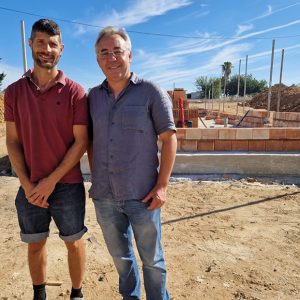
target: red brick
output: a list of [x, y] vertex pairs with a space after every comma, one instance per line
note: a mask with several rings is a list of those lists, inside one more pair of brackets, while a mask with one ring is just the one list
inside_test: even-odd
[[215, 143], [215, 151], [231, 151], [231, 142], [233, 141], [227, 140], [216, 140]]
[[300, 151], [300, 140], [285, 140], [284, 139], [283, 144], [284, 151]]
[[286, 139], [300, 139], [300, 128], [297, 129], [293, 128], [286, 128]]
[[248, 147], [249, 151], [266, 151], [266, 141], [264, 140], [249, 140]]
[[197, 151], [197, 140], [182, 140], [181, 143], [181, 150], [188, 151]]
[[200, 140], [202, 141], [198, 141], [198, 146], [197, 144], [198, 151], [214, 151], [214, 141]]
[[186, 139], [186, 129], [184, 128], [177, 128], [177, 130], [176, 135], [178, 140], [182, 139]]
[[286, 129], [284, 128], [270, 128], [269, 131], [269, 138], [270, 140], [279, 139], [285, 139], [286, 137]]
[[181, 140], [177, 140], [177, 151], [181, 150]]
[[235, 151], [248, 151], [249, 144], [248, 140], [234, 140], [236, 141], [232, 141], [232, 150]]
[[283, 142], [283, 140], [267, 140], [266, 143], [266, 151], [284, 151]]

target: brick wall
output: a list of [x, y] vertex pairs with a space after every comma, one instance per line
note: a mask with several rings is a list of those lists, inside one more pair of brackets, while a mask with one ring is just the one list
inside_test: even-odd
[[268, 151], [285, 152], [300, 152], [300, 128], [216, 128], [212, 129], [202, 128], [177, 128], [178, 150], [195, 152], [198, 151], [255, 151], [264, 152]]
[[[240, 124], [241, 127], [248, 128], [273, 127], [300, 127], [300, 112], [278, 112], [270, 111], [268, 116], [267, 110], [261, 109], [250, 109], [246, 116]], [[212, 111], [201, 109], [200, 108], [199, 113], [200, 116], [206, 115], [207, 119], [215, 119], [217, 124], [224, 124], [224, 119], [228, 117], [228, 123], [233, 125], [237, 125], [242, 118], [242, 116], [235, 115], [223, 113], [218, 111]]]

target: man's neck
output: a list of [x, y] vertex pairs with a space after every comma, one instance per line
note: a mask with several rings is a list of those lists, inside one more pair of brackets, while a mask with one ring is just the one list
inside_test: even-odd
[[110, 89], [113, 93], [115, 98], [115, 100], [128, 85], [130, 81], [130, 76], [129, 78], [120, 82], [112, 82], [108, 81], [108, 85]]
[[33, 78], [34, 83], [42, 90], [45, 90], [49, 88], [54, 82], [54, 81], [58, 74], [58, 72], [57, 68], [49, 69], [41, 68], [37, 66], [35, 66], [33, 70], [32, 76]]

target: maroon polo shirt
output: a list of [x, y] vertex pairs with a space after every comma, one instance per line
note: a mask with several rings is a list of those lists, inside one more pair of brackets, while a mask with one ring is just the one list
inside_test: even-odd
[[[5, 106], [4, 115], [5, 121], [13, 122], [15, 123], [19, 140], [23, 147], [25, 162], [32, 182], [36, 182], [46, 177], [60, 164], [68, 150], [74, 142], [73, 125], [88, 125], [88, 120], [86, 94], [83, 88], [78, 84], [64, 76], [61, 70], [53, 86], [41, 93], [38, 87], [33, 83], [31, 69], [21, 78], [6, 88], [4, 99]], [[82, 176], [80, 168], [80, 161], [58, 182], [65, 183], [78, 183], [82, 181]]]

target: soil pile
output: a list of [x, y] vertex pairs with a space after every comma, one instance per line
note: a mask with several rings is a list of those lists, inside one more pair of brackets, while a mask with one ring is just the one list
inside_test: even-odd
[[1, 92], [0, 94], [0, 123], [3, 123], [4, 121], [4, 96]]
[[[300, 88], [295, 85], [287, 86], [283, 84], [277, 84], [271, 87], [271, 96], [270, 111], [277, 111], [277, 105], [278, 93], [281, 92], [280, 101], [280, 111], [287, 112], [300, 112]], [[248, 103], [249, 106], [258, 109], [267, 109], [268, 95], [269, 89], [267, 89], [253, 97]]]

